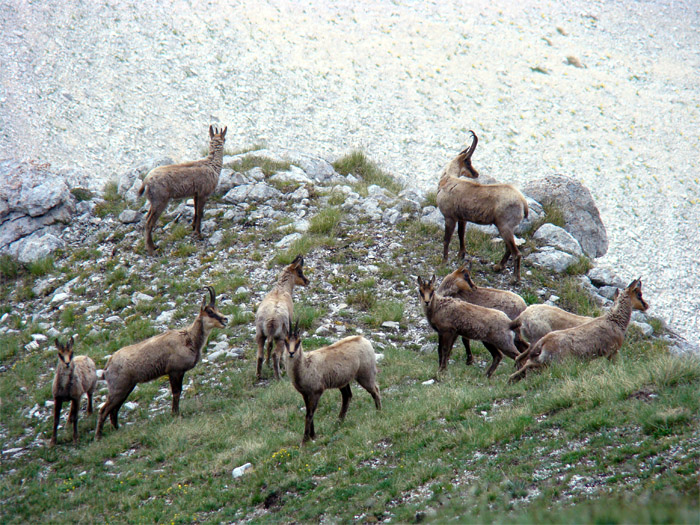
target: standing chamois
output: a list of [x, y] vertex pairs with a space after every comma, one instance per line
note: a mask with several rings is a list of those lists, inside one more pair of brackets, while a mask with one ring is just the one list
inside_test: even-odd
[[[458, 269], [444, 277], [436, 292], [440, 295], [456, 298], [472, 304], [498, 310], [504, 313], [512, 320], [524, 311], [527, 306], [524, 300], [518, 295], [508, 291], [482, 287], [477, 287], [472, 280], [467, 266], [463, 265]], [[466, 364], [470, 365], [474, 362], [470, 347], [470, 340], [466, 337], [462, 337], [466, 353]], [[515, 344], [519, 351], [523, 351], [529, 346], [522, 341], [519, 332], [515, 329], [516, 335]]]
[[52, 388], [52, 393], [54, 400], [53, 434], [50, 443], [51, 447], [56, 444], [59, 421], [63, 402], [71, 401], [69, 417], [69, 422], [73, 424], [73, 443], [78, 444], [78, 414], [82, 395], [86, 393], [88, 398], [87, 411], [88, 415], [92, 414], [93, 409], [92, 398], [97, 379], [95, 365], [92, 359], [87, 356], [73, 356], [73, 350], [74, 340], [72, 336], [67, 344], [61, 344], [57, 339], [55, 343], [58, 351], [58, 362]]
[[431, 281], [424, 281], [418, 276], [419, 294], [425, 315], [430, 325], [438, 334], [438, 349], [439, 363], [438, 374], [446, 370], [455, 339], [459, 336], [481, 341], [494, 358], [486, 374], [489, 378], [500, 363], [504, 354], [514, 359], [520, 354], [515, 344], [518, 335], [512, 328], [512, 321], [502, 311], [471, 304], [461, 300], [436, 294], [434, 283], [436, 278], [433, 274]]
[[95, 436], [98, 441], [101, 437], [102, 429], [108, 415], [114, 428], [118, 429], [118, 412], [130, 393], [138, 383], [148, 382], [168, 374], [172, 392], [172, 415], [179, 414], [179, 404], [184, 374], [195, 366], [201, 357], [201, 352], [207, 342], [210, 332], [215, 328], [224, 328], [227, 322], [215, 305], [215, 290], [207, 285], [211, 300], [207, 304], [205, 296], [197, 317], [190, 327], [180, 330], [170, 330], [162, 334], [154, 336], [139, 343], [121, 348], [111, 356], [104, 370], [104, 377], [108, 384], [108, 398], [100, 411]]
[[209, 131], [210, 140], [208, 156], [200, 160], [178, 164], [157, 167], [150, 171], [145, 178], [138, 192], [139, 197], [145, 193], [150, 203], [150, 209], [146, 217], [145, 234], [145, 244], [149, 254], [153, 254], [156, 248], [152, 238], [152, 231], [156, 224], [158, 219], [166, 208], [170, 199], [189, 197], [194, 197], [195, 212], [192, 225], [195, 235], [201, 238], [201, 223], [206, 201], [209, 196], [217, 187], [222, 165], [224, 144], [227, 127], [220, 131], [210, 126]]
[[[381, 409], [381, 397], [376, 380], [377, 370], [375, 353], [371, 343], [363, 336], [350, 336], [330, 345], [307, 353], [303, 352], [297, 320], [296, 326], [287, 335], [284, 341], [287, 371], [293, 386], [303, 397], [306, 409], [305, 428], [302, 443], [315, 438], [314, 414], [323, 391], [333, 388], [338, 388], [342, 396], [342, 403], [339, 418], [342, 422], [346, 414], [352, 394], [350, 384], [355, 379], [373, 397], [377, 411]], [[291, 326], [291, 317], [288, 322]]]
[[458, 257], [463, 258], [466, 253], [464, 237], [467, 221], [483, 225], [495, 225], [505, 243], [506, 251], [501, 261], [493, 267], [497, 272], [503, 269], [512, 254], [514, 261], [513, 282], [519, 282], [521, 255], [514, 238], [514, 230], [523, 218], [528, 218], [528, 204], [522, 193], [510, 184], [481, 184], [471, 180], [467, 180], [459, 177], [477, 178], [479, 174], [471, 163], [471, 157], [476, 147], [478, 140], [474, 132], [470, 131], [473, 137], [472, 145], [458, 154], [441, 172], [437, 193], [437, 205], [445, 219], [445, 227], [443, 257], [443, 263], [447, 262], [449, 243], [457, 224], [460, 246]]
[[648, 305], [642, 297], [642, 281], [638, 279], [631, 282], [626, 289], [621, 292], [617, 290], [613, 306], [606, 314], [575, 327], [551, 332], [543, 337], [519, 357], [515, 362], [520, 366], [519, 370], [510, 376], [509, 382], [516, 382], [524, 377], [529, 369], [542, 367], [565, 356], [571, 355], [584, 359], [593, 359], [604, 356], [611, 360], [615, 358], [620, 347], [622, 346], [633, 308], [648, 310]]
[[275, 379], [280, 380], [279, 360], [282, 356], [282, 352], [284, 341], [291, 328], [290, 321], [293, 315], [293, 304], [292, 295], [295, 285], [308, 286], [309, 280], [303, 275], [303, 267], [304, 261], [302, 256], [298, 255], [291, 264], [284, 268], [280, 274], [276, 285], [265, 297], [258, 308], [255, 319], [257, 351], [257, 361], [256, 376], [257, 380], [261, 380], [262, 366], [266, 339], [269, 339], [267, 351], [267, 362], [269, 366], [271, 351]]

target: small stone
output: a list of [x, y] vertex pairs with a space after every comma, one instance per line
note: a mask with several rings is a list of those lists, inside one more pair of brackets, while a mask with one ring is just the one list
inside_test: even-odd
[[400, 328], [400, 324], [398, 322], [392, 321], [384, 321], [381, 326], [385, 328], [387, 328], [397, 330]]
[[422, 382], [423, 385], [431, 385], [435, 383], [435, 379], [432, 379]]
[[234, 469], [233, 469], [232, 473], [232, 477], [234, 478], [238, 478], [242, 476], [245, 472], [251, 468], [252, 468], [252, 464], [251, 463], [247, 463], [245, 464]]
[[295, 232], [284, 237], [274, 245], [278, 248], [285, 248], [289, 246], [297, 240], [302, 238], [302, 233]]
[[137, 211], [128, 209], [124, 209], [126, 210], [122, 211], [118, 218], [118, 220], [124, 224], [137, 223], [141, 218], [141, 214]]
[[153, 297], [149, 295], [139, 292], [135, 292], [132, 296], [131, 300], [133, 304], [136, 304], [144, 302], [148, 303], [149, 302], [153, 301]]
[[52, 298], [50, 302], [50, 304], [59, 303], [63, 302], [69, 298], [69, 294], [67, 293], [56, 293]]
[[113, 316], [107, 317], [104, 321], [109, 324], [116, 324], [125, 322], [119, 317], [120, 316], [115, 315]]

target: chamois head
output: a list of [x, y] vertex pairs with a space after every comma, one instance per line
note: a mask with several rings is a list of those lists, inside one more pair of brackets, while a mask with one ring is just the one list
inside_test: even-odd
[[[630, 297], [632, 308], [644, 312], [650, 307], [643, 298], [642, 295], [642, 285], [641, 278], [638, 278], [630, 283], [623, 293]], [[620, 291], [619, 289], [615, 291], [614, 302], [617, 303], [620, 296]]]
[[294, 284], [297, 285], [306, 286], [309, 284], [309, 280], [304, 276], [303, 271], [303, 267], [304, 261], [302, 255], [298, 255], [289, 266], [284, 270], [294, 276]]
[[462, 176], [470, 178], [478, 178], [480, 173], [472, 166], [471, 157], [478, 143], [478, 139], [474, 132], [470, 129], [470, 133], [473, 138], [472, 144], [467, 148], [460, 152], [456, 158], [459, 168], [459, 172], [458, 176]]
[[227, 127], [224, 127], [223, 130], [217, 129], [210, 125], [209, 127], [210, 145], [210, 153], [223, 148]]
[[301, 336], [299, 330], [299, 322], [298, 318], [292, 329], [292, 319], [290, 316], [289, 321], [289, 330], [285, 339], [284, 344], [287, 354], [286, 354], [289, 359], [293, 359], [298, 351], [301, 349]]
[[419, 287], [419, 296], [424, 305], [425, 306], [429, 305], [432, 300], [435, 293], [435, 283], [436, 277], [434, 274], [429, 281], [424, 281], [419, 275], [417, 279]]
[[477, 287], [471, 278], [470, 271], [471, 263], [468, 265], [464, 264], [454, 272], [455, 276], [460, 278], [467, 283], [470, 289], [476, 289]]
[[58, 339], [56, 339], [55, 344], [57, 348], [58, 352], [59, 360], [64, 364], [66, 368], [69, 368], [73, 357], [73, 350], [74, 340], [72, 335], [68, 342], [64, 344], [60, 343]]
[[209, 292], [210, 298], [208, 304], [206, 296], [203, 299], [200, 309], [200, 314], [206, 327], [210, 329], [213, 328], [224, 328], [228, 320], [221, 313], [215, 306], [215, 292], [212, 286], [205, 286], [204, 288]]

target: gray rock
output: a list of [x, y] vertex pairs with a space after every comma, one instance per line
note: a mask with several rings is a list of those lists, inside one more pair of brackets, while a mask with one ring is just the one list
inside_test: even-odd
[[16, 242], [9, 248], [8, 252], [16, 256], [19, 261], [23, 263], [29, 263], [46, 257], [58, 249], [65, 247], [65, 242], [45, 229], [42, 229]]
[[527, 183], [523, 189], [524, 193], [545, 206], [553, 204], [561, 208], [565, 223], [565, 228], [577, 240], [586, 255], [593, 258], [599, 257], [605, 254], [608, 248], [607, 233], [599, 212], [592, 198], [588, 189], [575, 179], [562, 175], [551, 175]]
[[605, 285], [607, 286], [601, 286], [598, 290], [598, 294], [606, 298], [607, 299], [612, 301], [614, 299], [615, 293], [619, 290], [618, 287], [613, 286], [609, 286]]
[[209, 243], [213, 245], [217, 245], [221, 243], [223, 240], [223, 231], [219, 230], [215, 232], [209, 237]]
[[64, 292], [59, 292], [61, 293], [56, 293], [52, 298], [50, 302], [50, 304], [63, 302], [69, 298], [69, 294]]
[[274, 245], [278, 248], [285, 248], [289, 246], [297, 240], [302, 238], [302, 234], [295, 232], [284, 237]]
[[74, 209], [75, 202], [64, 179], [51, 169], [49, 164], [40, 164], [36, 162], [7, 159], [0, 162], [0, 218], [13, 212], [32, 217], [42, 216], [54, 208], [65, 205], [70, 205]]
[[309, 192], [304, 186], [300, 186], [300, 187], [290, 194], [287, 195], [287, 198], [291, 199], [291, 200], [296, 202], [304, 200], [309, 198]]
[[166, 325], [171, 323], [176, 310], [172, 310], [168, 311], [163, 311], [155, 320], [156, 323], [162, 325]]
[[398, 194], [399, 198], [410, 201], [414, 201], [420, 205], [425, 201], [425, 193], [416, 188], [412, 187], [404, 189]]
[[549, 269], [558, 273], [563, 273], [571, 265], [577, 262], [577, 258], [569, 254], [550, 247], [544, 247], [541, 251], [531, 254], [527, 258], [532, 264]]
[[373, 220], [380, 220], [383, 213], [381, 209], [378, 201], [373, 198], [369, 197], [357, 203], [354, 207], [357, 212], [368, 216]]
[[397, 224], [401, 218], [401, 213], [397, 209], [393, 208], [389, 208], [383, 213], [382, 217], [382, 221], [387, 224], [393, 226]]
[[124, 224], [129, 224], [139, 222], [141, 218], [141, 214], [137, 211], [129, 209], [126, 209], [119, 214], [118, 220]]
[[536, 231], [533, 237], [537, 241], [547, 246], [553, 247], [559, 250], [579, 257], [584, 255], [578, 242], [572, 235], [562, 228], [549, 223], [545, 223]]
[[119, 316], [116, 315], [105, 318], [104, 321], [109, 324], [123, 324], [124, 322]]
[[221, 195], [226, 193], [236, 186], [249, 183], [252, 179], [249, 178], [240, 173], [228, 168], [223, 168], [221, 171], [217, 187], [214, 193]]
[[262, 182], [256, 182], [258, 183], [245, 185], [234, 188], [224, 195], [223, 200], [230, 203], [235, 204], [253, 201], [267, 201], [271, 199], [277, 199], [281, 198], [283, 194], [278, 190]]
[[250, 157], [260, 157], [268, 159], [274, 162], [287, 162], [300, 168], [305, 172], [307, 176], [317, 182], [326, 182], [340, 177], [335, 171], [330, 163], [322, 158], [307, 154], [296, 150], [283, 148], [279, 148], [273, 151], [268, 149], [257, 150], [230, 157], [225, 157], [224, 163], [235, 162]]
[[639, 329], [645, 337], [650, 337], [654, 334], [654, 330], [652, 326], [646, 323], [634, 321], [630, 321], [630, 325], [635, 327]]
[[593, 267], [587, 274], [588, 277], [594, 285], [598, 287], [603, 286], [614, 286], [620, 288], [626, 287], [624, 281], [611, 270], [607, 268], [599, 267]]
[[132, 295], [131, 299], [133, 304], [139, 304], [137, 303], [148, 302], [146, 303], [153, 301], [153, 297], [149, 295], [140, 292], [136, 292]]
[[308, 231], [310, 227], [310, 223], [308, 220], [304, 219], [300, 219], [293, 223], [293, 229], [298, 232], [304, 233]]
[[444, 217], [440, 211], [440, 210], [433, 206], [428, 206], [423, 209], [423, 215], [420, 220], [422, 222], [426, 224], [431, 224], [440, 227], [444, 227]]
[[312, 180], [308, 177], [304, 171], [296, 166], [291, 166], [289, 170], [277, 173], [270, 177], [270, 180], [285, 182], [296, 182], [304, 184], [312, 184]]

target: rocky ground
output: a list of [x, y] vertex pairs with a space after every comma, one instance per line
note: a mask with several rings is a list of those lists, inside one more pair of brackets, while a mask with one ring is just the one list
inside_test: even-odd
[[167, 9], [156, 2], [80, 4], [5, 2], [0, 7], [0, 157], [27, 158], [84, 172], [96, 188], [140, 160], [165, 154], [181, 161], [198, 155], [210, 123], [227, 124], [233, 147], [263, 142], [273, 147], [291, 147], [333, 159], [353, 148], [361, 148], [393, 173], [420, 188], [433, 188], [437, 169], [465, 142], [468, 129], [475, 129], [481, 140], [474, 161], [482, 172], [521, 185], [555, 172], [572, 175], [590, 188], [608, 230], [611, 248], [599, 262], [622, 275], [644, 276], [656, 313], [689, 339], [699, 341], [700, 268], [697, 255], [700, 215], [698, 171], [698, 49], [698, 7], [692, 2], [589, 2], [571, 0], [543, 5], [538, 2], [474, 2], [469, 4], [338, 2], [305, 8], [292, 2], [256, 2], [183, 4]]

